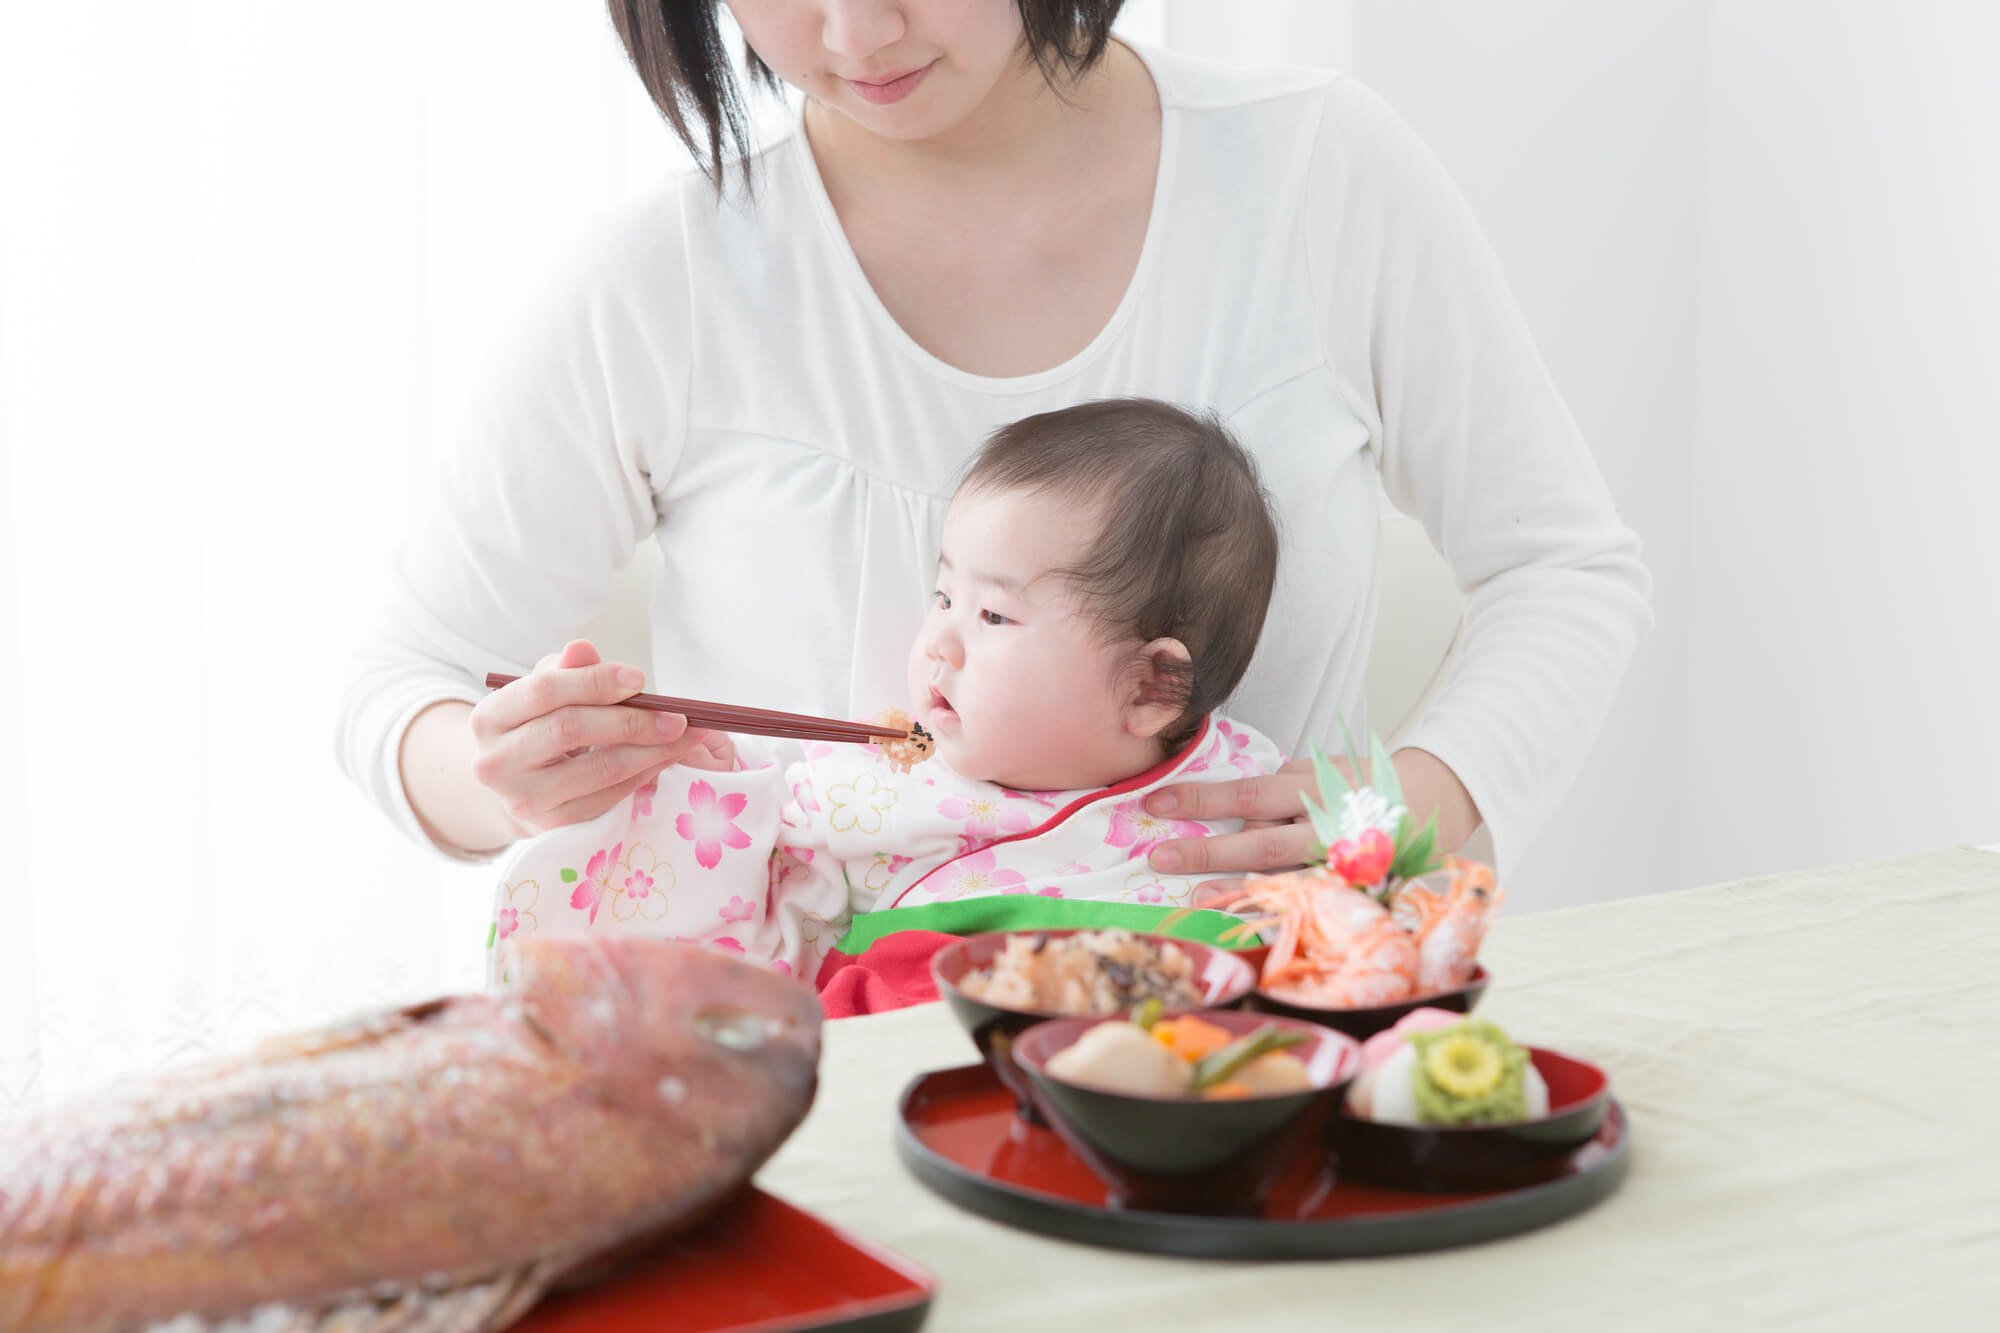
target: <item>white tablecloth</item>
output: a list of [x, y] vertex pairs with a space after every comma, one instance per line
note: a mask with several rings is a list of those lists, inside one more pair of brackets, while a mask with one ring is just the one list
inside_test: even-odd
[[1468, 1248], [1385, 1259], [1268, 1263], [1187, 1260], [1077, 1245], [1010, 1228], [961, 1211], [918, 1184], [895, 1158], [892, 1121], [899, 1090], [919, 1071], [974, 1061], [971, 1043], [938, 1004], [828, 1025], [819, 1100], [805, 1124], [758, 1178], [764, 1187], [928, 1267], [940, 1281], [929, 1329], [942, 1333], [1034, 1333], [1066, 1329], [1469, 1330], [1788, 1328], [2000, 1328], [2000, 856], [1967, 846], [1865, 865], [1781, 876], [1499, 921], [1481, 955], [1496, 978], [1480, 1011], [1524, 1041], [1574, 1051], [1604, 1064], [1632, 1120], [1633, 1169], [1619, 1192], [1598, 1207], [1547, 1229]]

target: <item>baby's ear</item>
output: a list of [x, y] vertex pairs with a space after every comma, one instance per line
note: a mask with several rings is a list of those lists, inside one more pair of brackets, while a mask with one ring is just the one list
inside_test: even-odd
[[1183, 716], [1192, 687], [1191, 655], [1183, 643], [1175, 638], [1160, 638], [1147, 643], [1136, 652], [1136, 666], [1125, 706], [1124, 727], [1128, 734], [1142, 738], [1156, 737]]

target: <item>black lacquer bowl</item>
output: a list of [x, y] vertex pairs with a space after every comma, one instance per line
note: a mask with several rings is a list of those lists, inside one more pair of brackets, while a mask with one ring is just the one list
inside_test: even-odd
[[[1416, 1009], [1428, 1007], [1466, 1014], [1476, 1007], [1491, 978], [1482, 964], [1465, 985], [1451, 990], [1373, 1007], [1341, 1008], [1307, 1006], [1277, 998], [1260, 989], [1253, 990], [1248, 1002], [1252, 1009], [1300, 1019], [1330, 1027], [1361, 1041], [1390, 1028]], [[1263, 950], [1243, 950], [1238, 955], [1254, 960], [1261, 973]]]
[[1337, 1158], [1336, 1170], [1343, 1178], [1397, 1188], [1447, 1193], [1515, 1189], [1552, 1179], [1566, 1171], [1572, 1153], [1599, 1133], [1611, 1103], [1608, 1075], [1594, 1064], [1547, 1049], [1528, 1046], [1529, 1056], [1549, 1088], [1550, 1114], [1538, 1120], [1491, 1126], [1408, 1126], [1364, 1120], [1341, 1109], [1324, 1121], [1325, 1141]]
[[1307, 1038], [1289, 1051], [1304, 1062], [1313, 1086], [1304, 1092], [1214, 1100], [1122, 1094], [1067, 1082], [1048, 1074], [1045, 1062], [1099, 1023], [1126, 1019], [1076, 1018], [1047, 1021], [1028, 1029], [1013, 1043], [1013, 1053], [1048, 1123], [1107, 1186], [1112, 1206], [1185, 1213], [1256, 1216], [1272, 1183], [1298, 1149], [1319, 1133], [1360, 1067], [1360, 1047], [1352, 1038], [1303, 1021], [1240, 1011], [1204, 1011], [1201, 1017], [1242, 1037], [1270, 1024]]
[[[1032, 1026], [1064, 1015], [1047, 1011], [1008, 1008], [970, 997], [958, 985], [968, 973], [988, 966], [1015, 935], [1037, 935], [1055, 939], [1086, 932], [1075, 928], [1039, 931], [990, 932], [968, 936], [939, 950], [931, 960], [931, 973], [939, 993], [1004, 1085], [1015, 1094], [1020, 1115], [1031, 1123], [1043, 1124], [1026, 1078], [1017, 1067], [1011, 1051], [1015, 1038]], [[1158, 944], [1172, 943], [1189, 956], [1202, 999], [1199, 1005], [1165, 1009], [1167, 1014], [1239, 1005], [1256, 983], [1256, 970], [1232, 951], [1197, 941], [1143, 934], [1138, 938]]]

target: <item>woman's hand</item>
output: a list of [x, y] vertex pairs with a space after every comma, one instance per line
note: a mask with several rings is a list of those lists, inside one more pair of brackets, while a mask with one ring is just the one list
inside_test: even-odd
[[[1304, 812], [1303, 795], [1317, 793], [1311, 760], [1300, 759], [1288, 762], [1273, 774], [1215, 783], [1181, 783], [1161, 788], [1147, 798], [1146, 809], [1157, 816], [1197, 820], [1244, 819], [1244, 831], [1219, 836], [1166, 840], [1152, 847], [1149, 860], [1152, 868], [1163, 873], [1200, 874], [1234, 871], [1271, 873], [1304, 865], [1312, 854], [1316, 838]], [[1409, 809], [1420, 824], [1438, 811], [1440, 852], [1456, 851], [1478, 827], [1479, 813], [1468, 792], [1449, 767], [1426, 751], [1404, 748], [1391, 757]], [[1197, 905], [1240, 886], [1238, 879], [1204, 882], [1194, 896]], [[1344, 759], [1332, 762], [1352, 779], [1355, 771]]]
[[477, 780], [500, 797], [514, 836], [519, 837], [594, 819], [677, 762], [710, 769], [734, 768], [734, 743], [724, 733], [689, 728], [683, 715], [617, 706], [645, 684], [638, 668], [601, 661], [593, 645], [580, 639], [538, 663], [531, 673], [480, 700], [469, 715], [475, 746], [472, 768]]

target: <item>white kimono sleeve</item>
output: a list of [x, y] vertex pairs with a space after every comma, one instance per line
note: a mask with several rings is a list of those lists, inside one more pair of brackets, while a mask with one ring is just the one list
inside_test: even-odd
[[773, 761], [730, 772], [718, 772], [677, 765], [593, 821], [561, 828], [515, 844], [500, 861], [493, 920], [488, 930], [489, 983], [506, 981], [508, 944], [522, 936], [632, 934], [668, 937], [722, 948], [797, 974], [805, 949], [797, 919], [773, 910], [779, 874], [778, 844], [785, 793], [783, 769]]
[[770, 862], [769, 918], [781, 944], [778, 955], [793, 974], [811, 982], [852, 919], [848, 869], [832, 850], [824, 803], [818, 797], [810, 763], [796, 761], [785, 773], [788, 787], [779, 826], [777, 845]]

